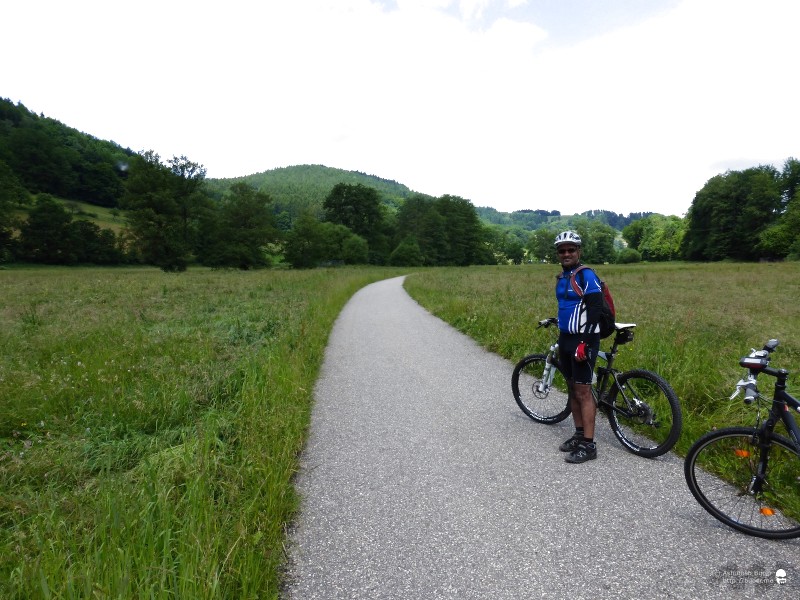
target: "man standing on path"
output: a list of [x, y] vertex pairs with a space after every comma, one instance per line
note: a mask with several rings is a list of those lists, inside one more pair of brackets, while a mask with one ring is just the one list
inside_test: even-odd
[[571, 276], [580, 265], [582, 239], [575, 231], [564, 231], [555, 238], [555, 246], [562, 269], [556, 284], [556, 296], [558, 304], [559, 347], [561, 368], [569, 386], [569, 401], [575, 426], [575, 433], [558, 448], [564, 452], [570, 452], [565, 461], [572, 463], [581, 463], [597, 458], [597, 452], [594, 435], [596, 408], [591, 391], [593, 370], [600, 344], [599, 322], [602, 306], [602, 291], [599, 279], [591, 269], [583, 269], [575, 278], [583, 293], [579, 295], [571, 286]]

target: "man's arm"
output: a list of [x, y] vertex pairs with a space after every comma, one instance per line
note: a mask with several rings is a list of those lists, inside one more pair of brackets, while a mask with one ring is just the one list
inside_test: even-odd
[[586, 309], [586, 331], [593, 331], [598, 324], [602, 309], [602, 292], [592, 292], [584, 294], [583, 299]]

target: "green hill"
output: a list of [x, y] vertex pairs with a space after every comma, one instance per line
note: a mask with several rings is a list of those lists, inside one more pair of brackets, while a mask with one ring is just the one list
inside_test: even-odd
[[[127, 165], [134, 152], [113, 142], [101, 140], [72, 128], [52, 118], [32, 112], [20, 103], [15, 105], [8, 99], [0, 98], [0, 183], [7, 178], [30, 194], [47, 193], [71, 205], [86, 204], [113, 209], [119, 207], [127, 174]], [[350, 171], [319, 165], [298, 165], [274, 169], [236, 178], [206, 179], [206, 189], [212, 197], [220, 200], [233, 183], [244, 182], [269, 195], [273, 200], [273, 209], [276, 214], [285, 213], [292, 220], [307, 208], [319, 214], [325, 198], [337, 184], [360, 184], [377, 190], [384, 205], [394, 210], [411, 195], [430, 196], [413, 190], [396, 181], [357, 171]], [[565, 218], [558, 211], [524, 210], [506, 213], [487, 207], [476, 207], [480, 219], [487, 224], [533, 230], [542, 224]], [[625, 217], [606, 211], [591, 211], [582, 215], [592, 220], [600, 220], [620, 230], [634, 217], [641, 218], [642, 214]], [[90, 208], [81, 210], [83, 218], [98, 213], [94, 220], [104, 227], [118, 228], [121, 220], [118, 215], [111, 217]]]
[[232, 184], [244, 182], [271, 196], [276, 212], [285, 211], [294, 217], [308, 207], [314, 211], [320, 209], [325, 198], [336, 184], [343, 183], [352, 185], [359, 184], [376, 189], [380, 194], [385, 205], [396, 209], [402, 201], [415, 193], [406, 186], [395, 181], [355, 171], [350, 171], [318, 165], [300, 165], [274, 169], [242, 177], [222, 179], [208, 179], [206, 183], [212, 195], [219, 198]]

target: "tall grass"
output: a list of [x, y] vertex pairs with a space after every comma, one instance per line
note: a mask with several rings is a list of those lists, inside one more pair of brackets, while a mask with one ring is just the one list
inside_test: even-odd
[[198, 269], [172, 276], [150, 269], [74, 269], [40, 268], [0, 270], [0, 569], [0, 597], [7, 599], [68, 598], [269, 598], [278, 596], [285, 529], [298, 505], [291, 481], [309, 420], [312, 392], [332, 323], [348, 298], [362, 285], [397, 273], [380, 269], [349, 269], [302, 272], [218, 272]]
[[[799, 372], [790, 379], [790, 392], [800, 393], [800, 312], [796, 306], [800, 288], [800, 263], [741, 264], [737, 263], [694, 264], [665, 263], [631, 265], [607, 265], [596, 267], [599, 274], [607, 282], [616, 302], [618, 322], [636, 322], [635, 342], [620, 348], [619, 368], [645, 368], [658, 372], [670, 382], [680, 398], [684, 415], [684, 429], [676, 450], [684, 453], [697, 437], [714, 427], [755, 423], [754, 409], [728, 399], [743, 372], [737, 361], [753, 347], [759, 348], [770, 338], [778, 338], [781, 343], [772, 364]], [[513, 361], [529, 353], [546, 351], [552, 337], [548, 331], [535, 329], [538, 320], [555, 314], [554, 284], [559, 267], [551, 265], [448, 268], [420, 271], [407, 278], [405, 285], [410, 294], [432, 312], [447, 321], [489, 349]], [[771, 393], [772, 378], [760, 378], [761, 393]]]
[[[301, 272], [218, 272], [199, 269], [172, 276], [151, 269], [35, 268], [0, 271], [0, 598], [275, 598], [279, 592], [285, 530], [298, 506], [292, 480], [309, 419], [313, 387], [333, 321], [348, 298], [363, 285], [400, 272], [388, 269], [348, 269]], [[622, 349], [619, 366], [651, 368], [665, 376], [679, 392], [686, 422], [679, 451], [711, 427], [753, 421], [751, 411], [726, 399], [740, 375], [737, 358], [772, 336], [782, 340], [773, 364], [800, 370], [800, 319], [795, 300], [800, 290], [799, 264], [723, 264], [709, 265], [674, 264], [601, 267], [618, 305], [618, 320], [637, 322], [636, 340]], [[546, 347], [550, 338], [534, 324], [554, 312], [553, 284], [557, 266], [421, 269], [405, 281], [410, 293], [425, 306], [489, 348], [512, 360]]]

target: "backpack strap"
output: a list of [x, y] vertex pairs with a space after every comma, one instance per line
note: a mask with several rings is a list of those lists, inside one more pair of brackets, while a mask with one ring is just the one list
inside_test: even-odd
[[[585, 269], [591, 270], [590, 268], [584, 265], [579, 265], [572, 273], [570, 277], [570, 284], [574, 292], [580, 297], [583, 303], [584, 292], [582, 288], [576, 280], [576, 276], [580, 273]], [[585, 276], [581, 274], [581, 279], [585, 285]], [[587, 321], [586, 325], [587, 331], [587, 335], [589, 332], [589, 324]]]
[[[582, 298], [584, 294], [583, 290], [576, 280], [576, 275], [583, 270], [589, 268], [584, 265], [580, 265], [573, 271], [570, 277], [570, 284], [573, 290], [578, 296]], [[581, 279], [585, 282], [585, 279], [582, 275]]]

